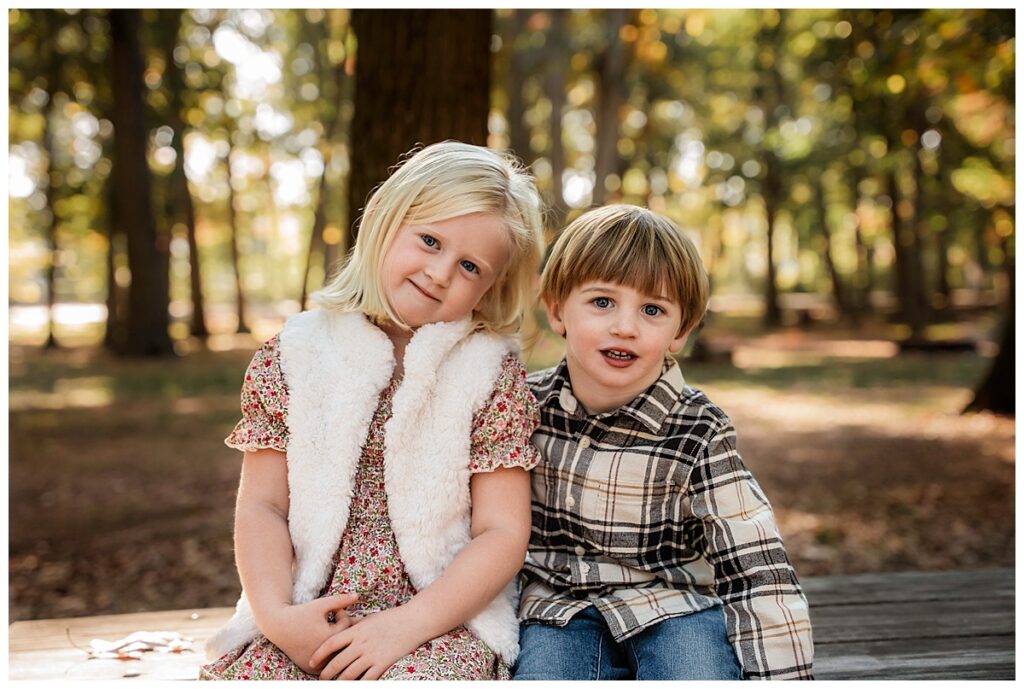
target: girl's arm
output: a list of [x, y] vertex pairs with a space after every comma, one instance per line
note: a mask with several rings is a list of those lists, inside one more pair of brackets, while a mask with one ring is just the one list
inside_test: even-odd
[[341, 651], [321, 672], [321, 679], [329, 679], [339, 675], [341, 679], [376, 679], [395, 662], [427, 641], [442, 635], [470, 619], [486, 607], [518, 572], [524, 560], [530, 534], [530, 479], [526, 470], [519, 468], [499, 468], [491, 472], [473, 474], [470, 482], [472, 506], [471, 527], [472, 540], [457, 555], [438, 579], [414, 596], [409, 603], [356, 621], [351, 627], [328, 638], [310, 658], [310, 665], [318, 666], [332, 654]]
[[[301, 668], [308, 673], [316, 670], [307, 662], [311, 654], [326, 638], [349, 625], [344, 609], [357, 599], [354, 595], [331, 596], [300, 605], [292, 605], [292, 572], [293, 550], [287, 522], [289, 504], [286, 457], [278, 450], [264, 449], [245, 453], [236, 507], [235, 540], [236, 563], [241, 581], [259, 629]], [[327, 624], [326, 613], [335, 609], [338, 622], [334, 625]]]

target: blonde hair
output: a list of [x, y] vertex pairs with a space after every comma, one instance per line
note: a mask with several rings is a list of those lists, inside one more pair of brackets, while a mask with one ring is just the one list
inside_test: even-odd
[[435, 223], [473, 213], [494, 213], [500, 216], [509, 234], [511, 255], [505, 269], [481, 300], [473, 314], [475, 329], [506, 335], [516, 334], [532, 314], [543, 241], [540, 198], [532, 179], [516, 161], [484, 147], [446, 140], [407, 154], [387, 180], [377, 187], [367, 202], [356, 241], [339, 274], [320, 290], [311, 295], [311, 300], [325, 308], [361, 312], [372, 319], [389, 321], [405, 328], [409, 328], [393, 310], [382, 289], [381, 270], [385, 256], [401, 225]]
[[664, 294], [680, 306], [682, 313], [681, 333], [688, 333], [701, 321], [706, 310], [709, 293], [709, 280], [696, 247], [671, 220], [641, 207], [620, 204], [600, 207], [584, 213], [563, 230], [553, 245], [541, 277], [541, 296], [550, 301], [563, 303], [573, 288], [590, 281], [604, 281], [626, 285], [648, 295]]

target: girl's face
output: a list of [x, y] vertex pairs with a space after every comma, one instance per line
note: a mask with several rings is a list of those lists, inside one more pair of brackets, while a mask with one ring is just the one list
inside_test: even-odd
[[492, 213], [474, 213], [435, 223], [418, 225], [402, 224], [384, 256], [381, 277], [384, 293], [395, 313], [409, 326], [414, 329], [429, 323], [456, 321], [469, 316], [485, 294], [502, 274], [511, 255], [510, 238], [500, 216]]

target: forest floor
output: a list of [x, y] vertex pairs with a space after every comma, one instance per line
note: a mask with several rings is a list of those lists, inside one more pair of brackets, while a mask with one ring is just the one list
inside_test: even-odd
[[[884, 326], [847, 331], [826, 327], [761, 333], [750, 320], [718, 323], [703, 334], [714, 350], [729, 350], [719, 363], [682, 362], [687, 382], [706, 391], [734, 420], [743, 457], [774, 506], [788, 550], [800, 575], [1012, 566], [1014, 562], [1015, 420], [988, 414], [960, 415], [973, 387], [987, 369], [988, 359], [974, 352], [898, 354]], [[238, 418], [238, 386], [257, 341], [244, 339], [227, 351], [198, 351], [172, 361], [121, 361], [88, 346], [51, 352], [14, 344], [10, 347], [9, 562], [9, 620], [195, 607], [233, 605], [239, 589], [232, 553], [232, 518], [241, 454], [221, 444]], [[534, 352], [529, 368], [548, 365], [560, 356], [560, 342], [549, 337]]]

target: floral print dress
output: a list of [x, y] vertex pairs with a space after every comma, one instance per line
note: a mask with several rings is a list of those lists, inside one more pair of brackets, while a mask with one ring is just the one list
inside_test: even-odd
[[[417, 592], [406, 572], [388, 516], [387, 498], [384, 487], [384, 425], [390, 418], [393, 397], [400, 383], [393, 380], [382, 393], [368, 432], [356, 474], [348, 521], [336, 554], [332, 578], [326, 583], [319, 596], [356, 592], [360, 598], [346, 612], [359, 617], [407, 603]], [[472, 473], [487, 472], [500, 467], [534, 468], [540, 457], [528, 440], [539, 421], [537, 404], [526, 384], [524, 367], [514, 355], [505, 359], [488, 403], [474, 416], [469, 467]], [[242, 391], [242, 419], [224, 443], [244, 451], [268, 448], [286, 452], [288, 439], [287, 418], [288, 392], [280, 366], [278, 337], [268, 340], [256, 353], [246, 373]], [[432, 639], [392, 665], [379, 679], [456, 680], [509, 678], [509, 667], [463, 625], [443, 635]], [[199, 679], [314, 680], [319, 676], [305, 673], [261, 633], [248, 643], [201, 667]]]

